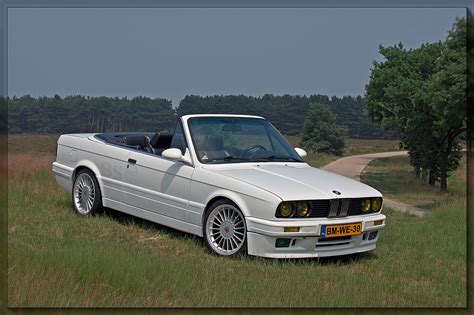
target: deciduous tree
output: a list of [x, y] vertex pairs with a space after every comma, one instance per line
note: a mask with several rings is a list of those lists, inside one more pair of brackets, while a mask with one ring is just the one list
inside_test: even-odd
[[425, 44], [415, 49], [405, 49], [402, 44], [388, 47], [379, 46], [379, 52], [385, 59], [380, 62], [375, 62], [366, 91], [366, 114], [383, 127], [397, 130], [400, 134], [404, 145], [409, 151], [411, 162], [416, 169], [429, 170], [431, 184], [438, 180], [442, 191], [447, 191], [447, 178], [450, 172], [458, 167], [460, 156], [460, 137], [466, 128], [466, 19], [457, 19], [446, 40], [438, 43]]
[[314, 152], [323, 153], [328, 153], [340, 155], [343, 153], [345, 145], [345, 139], [347, 135], [347, 128], [344, 127], [337, 124], [336, 117], [328, 105], [318, 104], [311, 104], [305, 121], [301, 138], [301, 146], [304, 148]]

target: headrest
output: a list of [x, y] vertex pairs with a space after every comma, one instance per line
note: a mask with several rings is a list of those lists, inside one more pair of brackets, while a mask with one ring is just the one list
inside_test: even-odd
[[125, 141], [127, 145], [138, 146], [139, 146], [142, 148], [146, 147], [147, 143], [147, 140], [145, 136], [143, 135], [130, 135], [125, 137]]
[[222, 136], [214, 134], [210, 135], [207, 135], [203, 143], [203, 148], [204, 150], [213, 151], [219, 151], [223, 149], [223, 140]]

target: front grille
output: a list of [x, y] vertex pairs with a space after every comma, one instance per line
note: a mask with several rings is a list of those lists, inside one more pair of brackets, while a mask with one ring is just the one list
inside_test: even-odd
[[319, 218], [323, 217], [327, 217], [329, 212], [330, 206], [330, 200], [314, 200], [310, 202], [311, 206], [311, 212], [309, 216], [310, 217], [317, 217]]
[[344, 241], [349, 240], [353, 237], [349, 235], [350, 236], [341, 236], [326, 238], [320, 238], [318, 241], [318, 243], [331, 242]]
[[311, 212], [308, 217], [316, 218], [339, 217], [351, 216], [364, 214], [362, 211], [362, 202], [363, 198], [353, 198], [351, 199], [343, 199], [321, 200], [314, 200], [310, 201], [311, 207]]
[[349, 210], [347, 215], [349, 216], [356, 215], [360, 215], [364, 214], [362, 211], [362, 204], [363, 198], [352, 198], [350, 202]]
[[351, 243], [352, 236], [339, 236], [341, 237], [324, 238], [320, 238], [316, 244], [315, 246], [318, 247], [325, 247], [338, 246], [347, 245]]

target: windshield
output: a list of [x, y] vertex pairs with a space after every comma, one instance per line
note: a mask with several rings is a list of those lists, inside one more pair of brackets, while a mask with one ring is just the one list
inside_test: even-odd
[[301, 158], [280, 133], [269, 123], [263, 119], [253, 118], [231, 117], [193, 117], [188, 120], [188, 124], [195, 149], [199, 160], [203, 163], [215, 164], [226, 163], [253, 162], [303, 162]]

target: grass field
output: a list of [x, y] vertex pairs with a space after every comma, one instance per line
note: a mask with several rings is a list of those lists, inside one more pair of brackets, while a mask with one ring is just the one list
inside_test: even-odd
[[[369, 153], [384, 152], [395, 151], [400, 150], [399, 145], [399, 140], [364, 139], [363, 139], [346, 139], [346, 147], [343, 155], [339, 156], [321, 153], [321, 154], [310, 153], [305, 157], [305, 161], [311, 165], [317, 167], [323, 166], [344, 156], [349, 156]], [[287, 139], [293, 147], [299, 147], [300, 143], [300, 140], [298, 136], [286, 136]]]
[[316, 260], [273, 260], [248, 257], [233, 259], [216, 257], [208, 253], [201, 239], [153, 223], [110, 211], [93, 218], [81, 218], [72, 211], [70, 194], [57, 188], [50, 170], [54, 155], [45, 153], [38, 155], [18, 150], [9, 155], [9, 251], [8, 284], [9, 306], [120, 307], [192, 307], [263, 307], [268, 306], [281, 307], [461, 307], [466, 305], [466, 269], [465, 208], [463, 199], [455, 196], [447, 203], [438, 204], [422, 219], [385, 209], [389, 222], [374, 252], [358, 256]]
[[25, 134], [14, 134], [8, 136], [8, 150], [9, 154], [16, 153], [55, 154], [56, 145], [59, 135], [57, 134], [39, 134], [35, 135]]
[[409, 157], [392, 157], [390, 158], [383, 158], [372, 161], [362, 175], [362, 181], [374, 187], [377, 187], [386, 197], [399, 199], [422, 208], [432, 208], [440, 204], [449, 203], [454, 199], [466, 200], [466, 157], [462, 160], [460, 166], [457, 171], [448, 178], [448, 193], [440, 193], [439, 185], [434, 187], [413, 175], [413, 169], [409, 164]]

